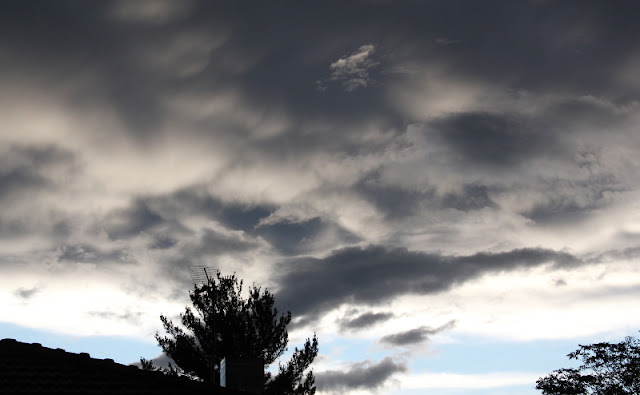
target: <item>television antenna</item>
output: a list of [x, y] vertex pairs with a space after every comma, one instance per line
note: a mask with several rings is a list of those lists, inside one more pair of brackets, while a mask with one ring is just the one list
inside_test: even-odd
[[219, 270], [217, 266], [190, 266], [189, 269], [190, 274], [193, 281], [196, 286], [201, 286], [207, 284], [211, 281], [214, 281], [214, 276], [217, 272]]
[[[219, 271], [218, 266], [190, 266], [189, 271], [194, 284], [199, 287], [213, 283], [215, 283], [215, 277]], [[210, 358], [211, 362], [211, 383], [215, 388], [215, 343], [216, 337], [215, 330], [215, 286], [210, 288], [210, 295], [212, 299], [212, 313], [214, 316], [211, 320], [205, 315], [205, 326], [209, 321], [212, 323], [212, 339], [211, 354]], [[207, 314], [206, 310], [204, 313]]]

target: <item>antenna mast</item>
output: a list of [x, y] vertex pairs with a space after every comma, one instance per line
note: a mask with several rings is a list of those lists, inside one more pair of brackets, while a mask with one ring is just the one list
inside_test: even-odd
[[[215, 276], [219, 270], [217, 266], [190, 266], [189, 271], [194, 284], [199, 287], [203, 285], [214, 285], [209, 289], [212, 300], [212, 310], [211, 312], [214, 316], [210, 320], [208, 316], [205, 316], [205, 324], [208, 324], [209, 320], [212, 324], [212, 339], [211, 354], [210, 358], [211, 362], [211, 379], [212, 385], [215, 389], [215, 343], [216, 339], [215, 326], [215, 310], [216, 306], [215, 291]], [[209, 313], [205, 311], [205, 315]]]

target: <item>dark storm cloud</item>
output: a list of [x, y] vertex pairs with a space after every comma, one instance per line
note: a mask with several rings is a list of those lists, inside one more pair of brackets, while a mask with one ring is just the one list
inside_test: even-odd
[[0, 176], [0, 198], [5, 198], [10, 194], [25, 193], [30, 190], [43, 188], [49, 184], [46, 179], [32, 170], [25, 168], [17, 168], [4, 172]]
[[230, 229], [252, 232], [262, 218], [268, 217], [276, 208], [276, 206], [267, 204], [261, 205], [257, 204], [253, 205], [224, 200], [213, 196], [207, 192], [205, 188], [195, 186], [188, 188], [181, 189], [171, 194], [147, 198], [147, 204], [152, 204], [167, 217], [177, 220], [183, 216], [197, 216], [218, 221]]
[[149, 229], [164, 222], [164, 220], [162, 216], [150, 208], [148, 204], [144, 201], [139, 199], [134, 202], [131, 206], [125, 209], [117, 210], [107, 215], [107, 221], [104, 226], [111, 240], [116, 240], [129, 238]]
[[172, 248], [179, 241], [169, 236], [164, 235], [160, 235], [155, 237], [153, 242], [149, 245], [149, 248], [154, 249], [158, 249], [160, 250]]
[[305, 243], [308, 244], [312, 237], [320, 232], [322, 227], [322, 220], [319, 218], [315, 218], [299, 223], [293, 223], [285, 222], [260, 226], [258, 229], [258, 234], [283, 254], [290, 255], [295, 255], [305, 251]]
[[30, 229], [23, 221], [16, 219], [8, 219], [0, 218], [0, 238], [6, 239], [11, 238], [20, 237], [25, 235], [29, 233]]
[[637, 245], [621, 249], [614, 249], [592, 253], [585, 260], [590, 263], [598, 263], [614, 261], [619, 260], [624, 260], [631, 261], [637, 259], [640, 255], [640, 246]]
[[370, 361], [354, 364], [349, 370], [329, 370], [316, 373], [316, 380], [319, 391], [345, 391], [357, 389], [374, 390], [380, 387], [396, 373], [408, 371], [405, 363], [396, 363], [391, 357], [387, 357], [377, 363], [371, 363]]
[[[629, 99], [624, 93], [637, 93], [634, 87], [623, 86], [611, 72], [625, 63], [630, 53], [637, 53], [633, 43], [638, 37], [640, 30], [629, 15], [638, 11], [638, 4], [618, 1], [604, 3], [592, 1], [586, 3], [577, 1], [536, 3], [532, 2], [503, 3], [495, 1], [481, 4], [455, 1], [432, 5], [431, 15], [433, 19], [425, 24], [430, 31], [437, 31], [446, 37], [455, 37], [459, 44], [442, 48], [441, 55], [446, 61], [452, 72], [475, 77], [488, 82], [509, 81], [514, 88], [536, 91], [551, 91], [555, 90], [583, 94], [587, 92]], [[425, 57], [433, 54], [425, 53]]]
[[117, 248], [108, 250], [104, 250], [95, 246], [88, 244], [76, 244], [74, 245], [63, 245], [60, 249], [57, 259], [60, 262], [83, 263], [110, 264], [124, 263], [128, 264], [137, 262], [131, 254], [126, 248]]
[[[492, 82], [511, 81], [514, 89], [549, 90], [557, 89], [574, 93], [612, 93], [612, 86], [620, 87], [611, 71], [623, 64], [636, 49], [635, 43], [640, 30], [632, 17], [637, 11], [637, 5], [619, 2], [605, 4], [598, 2], [550, 2], [541, 6], [526, 2], [503, 3], [498, 1], [478, 3], [455, 1], [449, 2], [405, 3], [401, 6], [392, 2], [369, 3], [353, 2], [340, 3], [340, 12], [325, 4], [287, 7], [286, 14], [276, 7], [258, 8], [242, 13], [248, 27], [258, 15], [272, 22], [266, 26], [261, 24], [259, 29], [243, 30], [240, 40], [251, 48], [278, 48], [274, 55], [262, 57], [249, 73], [259, 95], [269, 91], [287, 99], [296, 109], [295, 113], [324, 112], [328, 99], [334, 102], [330, 113], [337, 115], [348, 109], [352, 115], [361, 117], [389, 110], [374, 89], [358, 90], [351, 93], [366, 92], [368, 97], [357, 96], [359, 104], [346, 95], [328, 95], [316, 97], [304, 90], [300, 80], [316, 81], [336, 59], [345, 59], [364, 45], [373, 43], [394, 65], [401, 66], [413, 62], [445, 64], [452, 73]], [[435, 41], [441, 37], [454, 37], [458, 44], [443, 47]], [[390, 65], [382, 84], [393, 82], [397, 76]], [[313, 18], [296, 18], [292, 15], [313, 15]], [[288, 35], [289, 31], [297, 31], [297, 36]], [[294, 97], [298, 99], [298, 105], [292, 104]], [[254, 36], [259, 30], [261, 37]]]
[[77, 169], [77, 161], [75, 155], [64, 149], [52, 145], [42, 146], [12, 145], [0, 157], [0, 199], [7, 199], [27, 196], [36, 191], [58, 188], [58, 183], [49, 172], [53, 170], [62, 170], [62, 174], [73, 175]]
[[[128, 239], [145, 233], [152, 236], [151, 249], [170, 249], [183, 240], [180, 251], [184, 259], [198, 258], [208, 255], [216, 255], [245, 252], [258, 247], [259, 243], [252, 235], [259, 220], [270, 213], [270, 209], [260, 206], [249, 206], [220, 200], [199, 189], [194, 187], [163, 195], [141, 197], [136, 199], [128, 208], [115, 210], [106, 216], [104, 227], [112, 240]], [[233, 231], [241, 231], [241, 233], [230, 233], [205, 227], [201, 229], [192, 229], [183, 223], [184, 219], [196, 216], [218, 222]]]
[[381, 313], [383, 312], [375, 313], [371, 312], [367, 312], [359, 315], [355, 317], [344, 317], [338, 320], [338, 324], [342, 330], [357, 330], [371, 327], [379, 323], [384, 322], [394, 317], [394, 314], [390, 313]]
[[488, 207], [495, 209], [496, 205], [489, 196], [490, 188], [484, 185], [474, 184], [463, 185], [460, 191], [449, 192], [441, 196], [437, 194], [435, 188], [425, 188], [421, 190], [409, 189], [405, 187], [390, 185], [381, 180], [379, 172], [373, 172], [366, 175], [355, 184], [354, 189], [361, 197], [375, 205], [389, 219], [394, 219], [412, 216], [418, 214], [424, 210], [446, 209], [450, 208], [466, 212], [481, 209]]
[[[111, 240], [125, 240], [144, 234], [151, 237], [150, 248], [163, 250], [175, 247], [182, 241], [180, 251], [182, 261], [196, 260], [208, 255], [220, 255], [246, 252], [259, 247], [265, 241], [278, 252], [284, 255], [297, 255], [306, 253], [321, 239], [329, 237], [329, 242], [338, 241], [350, 244], [360, 242], [361, 238], [334, 222], [318, 217], [300, 222], [259, 223], [278, 209], [276, 205], [252, 205], [223, 200], [212, 196], [202, 188], [193, 187], [162, 195], [139, 197], [126, 208], [114, 210], [106, 215], [104, 222], [97, 227], [105, 229]], [[205, 218], [223, 225], [225, 230], [214, 230], [209, 228], [193, 229], [182, 223], [189, 217]], [[197, 236], [199, 229], [203, 234]], [[237, 233], [229, 233], [225, 231], [234, 231]]]
[[177, 286], [175, 295], [182, 295], [186, 286], [190, 289], [193, 285], [191, 279], [185, 276], [188, 267], [202, 265], [209, 266], [214, 258], [225, 255], [231, 255], [238, 260], [244, 254], [254, 251], [264, 246], [264, 242], [239, 231], [235, 232], [208, 228], [203, 228], [193, 235], [187, 237], [183, 237], [171, 247], [171, 253], [156, 263], [163, 265], [164, 276]]
[[67, 238], [71, 235], [72, 231], [72, 227], [69, 222], [65, 220], [61, 220], [52, 224], [51, 230], [52, 236], [56, 239], [62, 240]]
[[26, 236], [37, 234], [49, 238], [56, 243], [65, 242], [72, 232], [71, 225], [64, 220], [57, 221], [50, 223], [45, 223], [39, 218], [11, 218], [16, 214], [11, 212], [4, 212], [9, 218], [2, 218], [0, 215], [0, 239], [19, 239]]
[[41, 291], [38, 287], [27, 288], [21, 287], [14, 291], [14, 294], [19, 297], [23, 299], [29, 299]]
[[410, 251], [403, 248], [388, 248], [380, 246], [369, 246], [365, 248], [355, 247], [340, 249], [323, 259], [311, 258], [293, 259], [279, 267], [282, 273], [277, 280], [280, 288], [277, 293], [277, 300], [287, 309], [291, 309], [296, 316], [302, 316], [302, 322], [306, 322], [320, 314], [344, 303], [375, 305], [402, 295], [413, 294], [424, 295], [445, 291], [456, 285], [478, 278], [484, 274], [536, 267], [548, 263], [553, 263], [553, 267], [563, 267], [579, 264], [579, 260], [571, 254], [542, 248], [527, 248], [498, 253], [478, 253], [466, 256], [454, 256]]
[[547, 200], [536, 205], [531, 209], [521, 214], [541, 224], [556, 223], [565, 223], [582, 218], [590, 212], [603, 207], [611, 203], [613, 196], [630, 189], [621, 183], [613, 174], [595, 174], [583, 180], [568, 180], [556, 179], [542, 184]]
[[249, 232], [252, 232], [262, 218], [266, 218], [275, 209], [264, 206], [251, 206], [236, 204], [227, 204], [222, 207], [218, 217], [221, 222], [232, 229], [241, 230]]
[[467, 211], [476, 210], [488, 207], [493, 208], [497, 207], [490, 197], [489, 194], [490, 188], [484, 185], [472, 184], [463, 185], [461, 192], [450, 192], [443, 196], [441, 202], [441, 208], [451, 208], [462, 211]]
[[465, 161], [480, 164], [498, 166], [512, 166], [535, 156], [554, 151], [558, 143], [553, 136], [546, 134], [544, 130], [535, 130], [533, 126], [524, 121], [503, 115], [484, 113], [464, 113], [448, 116], [443, 119], [431, 122], [430, 126], [435, 129], [439, 139], [463, 156]]
[[[281, 110], [293, 122], [284, 135], [275, 138], [273, 146], [296, 151], [344, 141], [353, 133], [349, 123], [368, 121], [400, 128], [406, 125], [407, 117], [390, 102], [384, 88], [414, 76], [404, 70], [424, 64], [446, 65], [449, 74], [489, 82], [512, 83], [510, 88], [600, 95], [625, 100], [637, 93], [631, 84], [620, 84], [615, 73], [635, 54], [639, 30], [635, 19], [637, 4], [618, 2], [550, 2], [546, 3], [489, 1], [481, 4], [460, 1], [413, 3], [375, 2], [309, 3], [278, 5], [235, 3], [231, 6], [199, 0], [182, 7], [130, 3], [123, 12], [121, 3], [72, 1], [63, 3], [3, 1], [0, 23], [3, 35], [0, 43], [13, 61], [13, 73], [40, 76], [55, 89], [55, 81], [66, 82], [75, 75], [92, 75], [90, 94], [84, 90], [70, 92], [69, 102], [81, 110], [98, 98], [106, 100], [129, 126], [129, 132], [145, 144], [155, 139], [158, 128], [168, 119], [164, 100], [178, 93], [236, 92], [249, 108], [260, 113]], [[508, 149], [517, 151], [502, 158], [508, 161], [528, 151], [526, 140], [491, 130], [493, 120], [476, 120], [494, 136], [507, 139], [495, 148], [482, 141], [476, 141], [485, 153], [467, 147], [469, 152], [494, 163]], [[307, 141], [296, 142], [287, 138], [316, 121], [331, 123], [319, 133], [307, 133]], [[318, 93], [313, 84], [320, 79], [332, 80], [353, 91], [347, 94], [338, 88]], [[237, 124], [232, 128], [210, 127], [213, 142], [222, 134], [238, 135], [241, 128]], [[355, 89], [370, 84], [372, 70], [377, 67], [376, 88]]]
[[429, 336], [437, 334], [443, 331], [451, 329], [455, 323], [453, 320], [444, 325], [436, 328], [424, 326], [406, 331], [387, 335], [380, 339], [380, 343], [384, 343], [396, 346], [405, 346], [415, 344], [422, 343], [428, 340]]
[[546, 110], [544, 114], [544, 119], [549, 125], [553, 125], [557, 130], [579, 128], [583, 128], [587, 126], [596, 129], [606, 129], [610, 132], [616, 133], [614, 129], [624, 124], [626, 120], [626, 113], [632, 108], [626, 103], [609, 102], [589, 95], [573, 98], [568, 98], [557, 103]]
[[203, 233], [197, 241], [193, 244], [188, 244], [183, 250], [185, 257], [200, 257], [210, 255], [219, 255], [245, 252], [259, 247], [259, 243], [254, 240], [248, 239], [236, 234], [226, 234], [210, 229], [205, 229]]
[[436, 199], [434, 191], [421, 191], [409, 190], [396, 186], [388, 185], [380, 180], [380, 176], [379, 172], [374, 172], [365, 176], [354, 186], [354, 190], [362, 196], [366, 200], [371, 202], [383, 213], [389, 218], [407, 217], [415, 214], [431, 201]]
[[361, 240], [358, 236], [339, 226], [331, 223], [319, 217], [316, 217], [309, 220], [295, 223], [287, 222], [282, 222], [271, 224], [260, 225], [256, 230], [256, 234], [260, 236], [268, 242], [281, 253], [287, 255], [295, 255], [302, 254], [309, 250], [311, 245], [315, 240], [319, 236], [328, 229], [333, 229], [337, 233], [335, 237], [342, 242], [351, 244]]
[[[82, 166], [78, 155], [57, 145], [49, 144], [15, 144], [0, 148], [0, 200], [3, 204], [4, 209], [0, 214], [0, 238], [18, 238], [34, 234], [39, 234], [57, 241], [62, 241], [71, 234], [71, 227], [68, 221], [55, 206], [55, 200], [48, 198], [56, 193], [65, 193], [67, 186], [63, 184], [73, 182], [81, 172]], [[45, 217], [28, 217], [18, 208], [23, 205], [28, 206], [35, 198], [49, 200], [53, 200], [54, 204]]]
[[[242, 253], [259, 247], [260, 243], [256, 238], [262, 233], [254, 229], [260, 220], [270, 214], [274, 208], [263, 206], [254, 206], [224, 201], [214, 197], [197, 187], [193, 187], [162, 195], [138, 197], [126, 208], [113, 210], [106, 215], [102, 223], [98, 223], [98, 228], [105, 229], [111, 240], [121, 241], [145, 235], [152, 239], [148, 244], [149, 248], [160, 250], [167, 250], [179, 246], [180, 260], [186, 262], [211, 255]], [[235, 233], [211, 229], [206, 226], [193, 229], [182, 222], [189, 217], [205, 218], [222, 224], [226, 229]], [[269, 234], [269, 239], [278, 240], [287, 239], [286, 234], [281, 236], [275, 230]]]
[[425, 342], [428, 338], [428, 334], [429, 335], [434, 333], [427, 327], [420, 327], [406, 331], [385, 336], [380, 339], [380, 342], [398, 346], [403, 346]]
[[[0, 44], [6, 53], [12, 53], [12, 59], [10, 73], [18, 78], [28, 71], [31, 82], [39, 82], [47, 88], [60, 91], [60, 102], [67, 102], [74, 108], [80, 111], [91, 108], [98, 100], [106, 100], [129, 127], [130, 131], [135, 138], [150, 137], [164, 119], [160, 101], [171, 84], [161, 73], [150, 70], [141, 58], [144, 51], [159, 41], [167, 42], [182, 28], [177, 25], [167, 28], [160, 25], [147, 26], [123, 24], [110, 17], [117, 2], [98, 1], [94, 2], [72, 1], [56, 4], [44, 1], [37, 1], [28, 5], [18, 1], [3, 2], [2, 20], [3, 32]], [[81, 86], [75, 86], [76, 77], [91, 75], [91, 79]], [[63, 94], [63, 86], [69, 87]]]

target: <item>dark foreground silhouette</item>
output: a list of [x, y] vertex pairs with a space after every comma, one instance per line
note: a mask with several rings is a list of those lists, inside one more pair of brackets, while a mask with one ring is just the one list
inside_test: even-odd
[[624, 341], [614, 344], [604, 342], [590, 345], [580, 345], [579, 349], [567, 355], [570, 359], [581, 360], [582, 364], [579, 368], [559, 369], [549, 375], [538, 380], [536, 388], [542, 391], [544, 395], [630, 395], [640, 394], [640, 340], [627, 336]]
[[208, 395], [213, 393], [225, 395], [250, 395], [244, 392], [217, 387], [213, 389], [211, 384], [195, 381], [185, 377], [171, 376], [160, 373], [141, 370], [135, 366], [119, 364], [110, 359], [92, 359], [88, 353], [71, 353], [61, 349], [51, 349], [36, 343], [29, 344], [10, 339], [2, 339], [0, 343], [0, 393], [72, 393], [95, 394], [146, 394], [161, 395], [165, 394]]
[[[223, 276], [217, 270], [215, 278], [209, 278], [205, 284], [198, 286], [190, 293], [193, 309], [187, 306], [184, 313], [180, 314], [182, 326], [177, 326], [164, 315], [159, 316], [168, 335], [156, 334], [156, 339], [166, 355], [174, 361], [177, 366], [171, 365], [163, 371], [170, 374], [178, 374], [190, 376], [208, 382], [218, 383], [220, 375], [220, 363], [223, 358], [232, 359], [260, 359], [265, 367], [275, 362], [287, 350], [288, 338], [287, 327], [291, 320], [291, 312], [280, 315], [274, 305], [273, 294], [254, 285], [249, 290], [249, 296], [246, 300], [241, 296], [243, 282], [238, 280], [235, 275]], [[288, 362], [279, 365], [278, 372], [274, 377], [270, 372], [263, 372], [264, 394], [272, 394], [311, 395], [315, 394], [315, 378], [310, 367], [318, 352], [318, 341], [316, 335], [311, 339], [307, 339], [302, 349], [296, 348]], [[156, 369], [150, 361], [140, 359], [146, 369]]]

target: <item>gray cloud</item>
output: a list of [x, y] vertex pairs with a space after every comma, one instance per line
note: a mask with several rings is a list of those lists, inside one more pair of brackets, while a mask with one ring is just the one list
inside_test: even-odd
[[207, 265], [211, 264], [211, 259], [226, 255], [232, 255], [236, 261], [240, 261], [245, 254], [254, 252], [265, 246], [264, 242], [240, 231], [217, 230], [205, 227], [197, 231], [196, 236], [182, 237], [175, 247], [171, 247], [171, 253], [164, 256], [158, 263], [163, 267], [164, 275], [175, 284], [178, 296], [184, 291], [186, 285], [189, 289], [192, 285], [191, 279], [185, 276], [188, 266]]
[[245, 238], [241, 235], [233, 234], [224, 234], [211, 229], [205, 229], [203, 233], [196, 243], [188, 244], [183, 250], [184, 255], [188, 257], [199, 257], [209, 255], [218, 255], [244, 252], [258, 247], [259, 245], [257, 241]]
[[356, 389], [373, 390], [380, 387], [396, 373], [408, 371], [405, 363], [397, 363], [390, 357], [386, 357], [377, 363], [367, 361], [355, 364], [346, 371], [329, 370], [316, 373], [316, 380], [318, 389], [322, 391], [343, 391]]
[[414, 215], [437, 199], [433, 190], [421, 191], [410, 190], [397, 186], [389, 185], [380, 179], [380, 173], [366, 174], [354, 187], [354, 190], [358, 192], [365, 200], [371, 202], [388, 218], [399, 218]]
[[441, 206], [443, 208], [451, 208], [462, 211], [467, 211], [476, 210], [484, 208], [496, 208], [497, 206], [490, 196], [490, 188], [484, 185], [472, 184], [465, 184], [460, 192], [450, 192], [442, 197]]
[[69, 176], [74, 174], [77, 170], [77, 159], [70, 151], [51, 145], [42, 146], [38, 145], [11, 145], [2, 155], [0, 161], [0, 199], [20, 198], [33, 193], [58, 188], [58, 182], [54, 177], [56, 172]]
[[539, 126], [535, 126], [525, 120], [503, 115], [484, 113], [463, 113], [449, 116], [431, 123], [431, 127], [438, 131], [435, 135], [453, 149], [461, 154], [465, 161], [473, 162], [479, 165], [504, 166], [512, 166], [532, 157], [542, 155], [547, 155], [558, 149], [559, 141]]
[[437, 334], [443, 331], [451, 329], [456, 324], [453, 320], [444, 325], [434, 328], [424, 326], [406, 331], [387, 335], [380, 339], [380, 343], [384, 343], [396, 346], [406, 346], [414, 344], [422, 343], [428, 340], [429, 336]]
[[[157, 214], [179, 225], [181, 217], [196, 216], [220, 222], [232, 230], [241, 230], [247, 232], [253, 231], [260, 221], [274, 211], [276, 206], [272, 204], [264, 204], [264, 205], [243, 203], [232, 200], [225, 200], [211, 195], [203, 184], [180, 189], [165, 195], [148, 197], [137, 205], [153, 206]], [[135, 206], [129, 209], [134, 210]]]
[[593, 174], [584, 179], [573, 180], [563, 179], [556, 179], [541, 183], [541, 187], [545, 189], [546, 200], [536, 205], [522, 214], [541, 224], [555, 223], [565, 223], [582, 218], [590, 212], [611, 204], [615, 196], [630, 189], [624, 185], [612, 174]]
[[[261, 232], [255, 229], [261, 218], [268, 216], [273, 209], [269, 207], [247, 205], [234, 202], [226, 202], [214, 197], [197, 187], [193, 187], [162, 195], [139, 197], [125, 209], [118, 209], [108, 213], [103, 226], [112, 240], [128, 239], [146, 234], [152, 237], [149, 248], [162, 250], [172, 248], [182, 242], [180, 252], [186, 259], [197, 258], [207, 255], [216, 255], [243, 252], [256, 248], [259, 244], [256, 238]], [[208, 219], [222, 224], [228, 230], [242, 232], [229, 233], [205, 227], [201, 229], [194, 229], [183, 224], [184, 219], [193, 216]], [[284, 236], [280, 236], [274, 232], [273, 237], [275, 241]]]
[[135, 257], [125, 248], [117, 248], [108, 250], [104, 250], [93, 245], [84, 243], [86, 244], [61, 245], [57, 258], [58, 262], [85, 263], [110, 264], [116, 264], [121, 263], [130, 264], [136, 262]]
[[560, 287], [565, 286], [567, 285], [567, 281], [563, 279], [558, 279], [556, 280], [555, 280], [554, 284], [556, 287]]
[[21, 220], [10, 218], [12, 219], [6, 219], [0, 218], [0, 237], [7, 239], [14, 238], [27, 235], [30, 230], [28, 226]]
[[156, 237], [155, 237], [153, 242], [149, 245], [149, 248], [154, 249], [160, 249], [160, 250], [172, 248], [179, 241], [169, 236], [164, 235], [160, 235]]
[[267, 217], [274, 209], [273, 207], [263, 206], [249, 206], [237, 204], [227, 204], [222, 207], [218, 217], [224, 224], [232, 229], [242, 230], [248, 232], [252, 232], [259, 223], [260, 219]]
[[86, 314], [93, 317], [97, 317], [109, 320], [116, 320], [125, 321], [134, 324], [140, 324], [140, 317], [144, 314], [141, 312], [127, 312], [121, 313], [109, 311], [90, 311]]
[[25, 193], [32, 189], [42, 188], [48, 184], [46, 179], [38, 174], [27, 168], [17, 168], [15, 169], [11, 169], [0, 176], [0, 183], [4, 196], [0, 196], [4, 198], [8, 193]]
[[15, 295], [23, 299], [29, 299], [41, 291], [41, 289], [37, 287], [27, 288], [21, 287], [14, 291]]
[[112, 240], [116, 240], [130, 238], [150, 229], [157, 225], [161, 224], [165, 221], [163, 217], [149, 207], [149, 206], [144, 200], [136, 200], [129, 208], [122, 210], [117, 210], [107, 215], [106, 222], [104, 226], [109, 236]]
[[394, 317], [394, 313], [381, 313], [383, 312], [375, 313], [371, 312], [367, 312], [356, 316], [357, 317], [344, 317], [338, 321], [339, 324], [342, 330], [355, 330], [367, 328], [379, 323], [386, 321]]
[[330, 240], [332, 242], [355, 243], [361, 240], [358, 236], [340, 226], [317, 217], [304, 221], [295, 223], [287, 221], [270, 224], [262, 224], [256, 229], [255, 233], [267, 241], [280, 252], [285, 255], [296, 255], [303, 254], [311, 249], [316, 240], [330, 230], [335, 233], [334, 239]]
[[278, 279], [277, 299], [282, 305], [291, 310], [305, 322], [323, 312], [345, 303], [374, 305], [401, 295], [412, 294], [430, 294], [445, 291], [456, 285], [472, 280], [486, 274], [535, 267], [551, 262], [556, 267], [566, 267], [580, 263], [578, 259], [570, 254], [542, 248], [527, 248], [498, 253], [486, 253], [482, 252], [466, 256], [451, 256], [410, 251], [403, 248], [388, 248], [380, 246], [369, 246], [365, 248], [354, 247], [341, 249], [322, 259], [310, 258], [294, 259], [281, 266], [283, 273]]
[[585, 259], [588, 263], [597, 263], [608, 262], [618, 260], [632, 260], [637, 259], [640, 255], [640, 246], [636, 245], [620, 249], [612, 249], [604, 251], [600, 251], [593, 253], [589, 254]]
[[373, 172], [363, 176], [354, 186], [354, 190], [365, 200], [374, 204], [387, 219], [396, 219], [409, 217], [419, 214], [425, 210], [433, 210], [454, 209], [466, 212], [486, 208], [497, 208], [496, 203], [490, 198], [490, 186], [478, 184], [464, 184], [459, 191], [452, 191], [445, 194], [439, 194], [434, 187], [423, 187], [418, 190], [409, 187], [393, 185], [381, 178], [380, 172]]
[[[194, 186], [163, 195], [140, 197], [127, 208], [115, 210], [108, 215], [104, 226], [112, 239], [130, 238], [145, 233], [153, 236], [151, 247], [157, 249], [166, 249], [177, 245], [179, 240], [184, 240], [182, 254], [186, 256], [200, 256], [208, 254], [220, 254], [247, 251], [257, 247], [259, 238], [283, 255], [295, 255], [302, 254], [317, 245], [319, 239], [325, 239], [323, 243], [332, 243], [338, 241], [345, 243], [361, 242], [361, 238], [333, 221], [319, 217], [297, 222], [282, 220], [267, 222], [260, 222], [277, 210], [278, 206], [274, 204], [248, 204], [231, 200], [227, 201], [213, 196], [200, 186]], [[222, 235], [218, 230], [200, 229], [203, 233], [198, 241], [193, 239], [197, 230], [186, 227], [183, 223], [185, 218], [194, 216], [221, 223], [226, 230], [242, 232]]]

